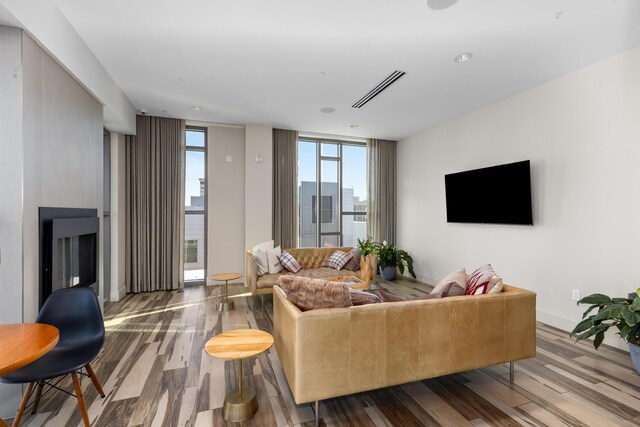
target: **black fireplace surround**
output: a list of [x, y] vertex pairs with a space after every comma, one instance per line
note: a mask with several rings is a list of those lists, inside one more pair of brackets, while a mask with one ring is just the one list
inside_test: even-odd
[[65, 208], [39, 207], [39, 257], [40, 273], [39, 303], [40, 308], [52, 292], [59, 289], [73, 287], [90, 287], [98, 294], [98, 282], [97, 278], [98, 264], [98, 245], [99, 221], [97, 209]]

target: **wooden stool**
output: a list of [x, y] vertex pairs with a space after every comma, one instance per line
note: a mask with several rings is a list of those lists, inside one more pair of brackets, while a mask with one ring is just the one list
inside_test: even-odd
[[237, 387], [232, 389], [226, 394], [222, 411], [222, 415], [225, 420], [232, 422], [238, 422], [250, 419], [254, 416], [258, 408], [255, 389], [243, 386], [243, 377], [242, 360], [259, 354], [268, 350], [273, 344], [274, 340], [271, 334], [260, 330], [252, 329], [238, 329], [222, 333], [213, 337], [206, 343], [205, 348], [206, 353], [214, 357], [226, 360], [236, 360], [238, 369]]

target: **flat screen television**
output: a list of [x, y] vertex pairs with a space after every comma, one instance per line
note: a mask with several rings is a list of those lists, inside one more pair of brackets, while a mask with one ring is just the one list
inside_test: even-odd
[[445, 175], [445, 183], [447, 218], [447, 222], [452, 223], [509, 224], [522, 225], [533, 225], [530, 170], [530, 160]]

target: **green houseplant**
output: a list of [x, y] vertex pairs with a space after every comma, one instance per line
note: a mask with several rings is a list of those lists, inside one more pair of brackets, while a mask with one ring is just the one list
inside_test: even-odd
[[627, 298], [612, 298], [603, 294], [593, 294], [581, 299], [578, 304], [586, 304], [590, 306], [582, 316], [583, 320], [577, 324], [571, 334], [577, 341], [583, 340], [593, 337], [593, 344], [596, 349], [601, 345], [608, 330], [613, 327], [618, 330], [617, 334], [628, 343], [632, 360], [636, 371], [640, 374], [640, 288], [634, 293], [629, 294]]
[[361, 253], [360, 264], [360, 273], [362, 281], [367, 284], [371, 283], [375, 278], [375, 273], [377, 270], [377, 260], [376, 253], [377, 255], [378, 244], [371, 239], [371, 236], [366, 239], [357, 238], [357, 247]]
[[413, 269], [413, 258], [404, 250], [399, 249], [395, 244], [389, 244], [385, 241], [377, 246], [378, 266], [381, 274], [385, 280], [394, 280], [396, 273], [396, 268], [404, 275], [405, 265], [413, 278], [417, 278]]

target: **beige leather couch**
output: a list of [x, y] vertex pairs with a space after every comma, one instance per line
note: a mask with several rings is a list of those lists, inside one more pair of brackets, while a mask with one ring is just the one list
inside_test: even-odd
[[321, 309], [302, 312], [288, 300], [280, 287], [274, 287], [274, 323], [273, 332], [276, 348], [296, 403], [318, 402], [326, 399], [533, 357], [536, 352], [536, 293], [505, 285], [502, 293], [388, 303], [382, 303], [346, 308]]
[[[352, 247], [343, 247], [337, 248], [334, 247], [330, 248], [313, 248], [285, 249], [294, 256], [303, 269], [294, 275], [312, 278], [330, 278], [350, 276], [360, 277], [360, 271], [338, 270], [331, 268], [323, 267], [324, 260], [337, 250], [348, 252], [352, 250]], [[257, 295], [272, 294], [274, 286], [278, 284], [278, 280], [281, 275], [293, 275], [290, 271], [284, 270], [280, 273], [258, 276], [258, 266], [251, 252], [247, 250], [245, 262], [246, 286], [250, 288], [252, 294]]]

